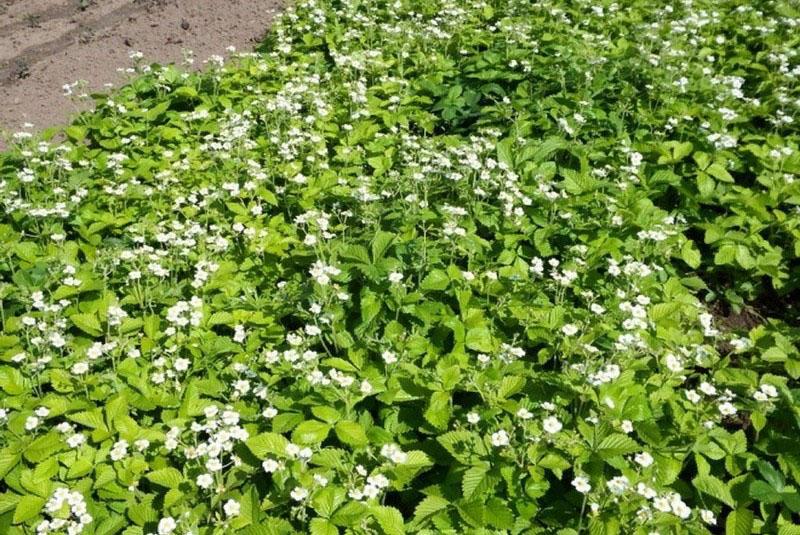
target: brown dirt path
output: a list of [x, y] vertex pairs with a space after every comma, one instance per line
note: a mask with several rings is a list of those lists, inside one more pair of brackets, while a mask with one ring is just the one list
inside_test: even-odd
[[64, 95], [63, 86], [81, 79], [88, 82], [86, 92], [103, 91], [110, 84], [125, 82], [118, 69], [131, 67], [130, 51], [142, 52], [146, 63], [182, 63], [185, 49], [194, 51], [194, 68], [202, 68], [204, 60], [213, 55], [227, 56], [226, 48], [233, 45], [238, 50], [250, 50], [261, 38], [281, 5], [281, 0], [0, 0], [0, 130], [11, 132], [20, 130], [23, 123], [33, 123], [37, 130], [66, 122], [78, 108]]

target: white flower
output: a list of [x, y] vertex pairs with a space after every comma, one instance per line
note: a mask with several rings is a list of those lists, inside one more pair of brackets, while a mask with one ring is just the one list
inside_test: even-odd
[[373, 486], [379, 489], [385, 488], [389, 486], [390, 482], [383, 474], [377, 474], [367, 478], [367, 484]]
[[398, 284], [402, 282], [404, 278], [404, 277], [403, 273], [395, 271], [389, 274], [388, 278], [391, 284]]
[[689, 389], [685, 393], [685, 394], [687, 398], [691, 403], [696, 404], [700, 402], [701, 398], [701, 396], [694, 390]]
[[476, 424], [480, 421], [480, 417], [477, 413], [473, 412], [471, 412], [466, 415], [467, 422], [471, 424]]
[[778, 392], [774, 385], [764, 383], [760, 387], [761, 392], [770, 398], [778, 398]]
[[683, 364], [681, 358], [671, 353], [666, 355], [665, 360], [665, 364], [667, 368], [671, 371], [675, 373], [681, 372], [683, 369]]
[[583, 476], [577, 476], [572, 480], [571, 484], [579, 493], [586, 494], [591, 491], [591, 486], [587, 477]]
[[407, 459], [407, 454], [400, 449], [400, 447], [394, 444], [384, 444], [381, 449], [381, 455], [387, 458], [396, 464], [400, 464], [404, 463]]
[[219, 459], [215, 458], [210, 458], [205, 464], [206, 469], [212, 472], [216, 472], [221, 471], [223, 467], [222, 463]]
[[304, 327], [304, 329], [305, 333], [309, 336], [317, 336], [321, 334], [322, 330], [316, 325], [309, 324]]
[[307, 489], [298, 486], [291, 491], [290, 495], [292, 499], [299, 502], [304, 500], [308, 497], [309, 493]]
[[717, 394], [717, 390], [714, 386], [707, 382], [702, 382], [699, 386], [699, 390], [705, 394], [709, 396], [714, 396]]
[[89, 371], [89, 364], [85, 361], [81, 361], [74, 364], [71, 369], [71, 372], [76, 375], [83, 375]]
[[213, 483], [213, 476], [208, 473], [204, 473], [197, 476], [196, 483], [200, 488], [205, 489], [210, 488]]
[[491, 442], [493, 446], [498, 447], [504, 447], [509, 445], [510, 441], [510, 437], [505, 430], [499, 430], [491, 435]]
[[67, 444], [72, 448], [76, 448], [83, 444], [86, 440], [85, 436], [81, 433], [77, 433], [67, 438]]
[[227, 517], [232, 517], [240, 515], [241, 506], [239, 502], [230, 498], [224, 505], [223, 509]]
[[28, 416], [25, 422], [25, 429], [29, 431], [33, 430], [34, 429], [39, 425], [40, 421], [38, 417], [34, 416]]
[[361, 393], [366, 395], [370, 394], [373, 390], [372, 386], [367, 380], [363, 380], [360, 385], [360, 389]]
[[174, 369], [179, 372], [183, 372], [187, 370], [188, 370], [190, 363], [189, 359], [183, 358], [177, 358], [174, 364]]
[[322, 487], [326, 487], [329, 482], [329, 480], [325, 477], [319, 474], [314, 474], [313, 478], [315, 483], [320, 486]]
[[533, 417], [533, 413], [532, 413], [527, 409], [523, 407], [523, 408], [518, 409], [517, 413], [516, 411], [516, 416], [524, 420], [527, 420], [532, 418]]
[[635, 455], [634, 460], [641, 466], [646, 468], [652, 465], [654, 461], [652, 455], [647, 452], [642, 452]]
[[388, 350], [382, 352], [382, 358], [386, 364], [392, 364], [396, 362], [397, 362], [397, 358], [396, 354], [392, 351]]
[[718, 409], [722, 416], [731, 416], [737, 414], [737, 408], [730, 402], [727, 401], [719, 404]]
[[118, 461], [122, 459], [127, 456], [128, 452], [127, 450], [129, 445], [126, 440], [118, 440], [113, 446], [111, 450], [109, 455], [112, 461]]
[[554, 416], [551, 416], [545, 419], [544, 419], [542, 424], [543, 428], [547, 433], [554, 434], [560, 431], [563, 427], [562, 423]]
[[632, 422], [629, 420], [623, 420], [621, 423], [621, 427], [622, 431], [629, 434], [629, 433], [633, 432], [634, 428]]
[[671, 512], [672, 508], [670, 502], [668, 498], [663, 496], [661, 497], [656, 497], [653, 501], [653, 507], [659, 511], [664, 512]]
[[172, 534], [177, 527], [176, 521], [171, 517], [165, 517], [160, 520], [158, 524], [158, 535], [168, 535]]
[[652, 499], [657, 496], [657, 492], [653, 489], [641, 482], [637, 484], [636, 490], [637, 494], [647, 499]]
[[297, 445], [293, 443], [288, 443], [285, 448], [285, 452], [288, 456], [293, 458], [297, 456], [298, 455], [300, 451], [300, 447]]
[[607, 482], [606, 484], [609, 490], [614, 494], [621, 495], [628, 488], [629, 484], [629, 480], [624, 476], [617, 476]]
[[262, 466], [263, 470], [267, 473], [274, 473], [280, 468], [280, 464], [276, 460], [272, 459], [267, 459], [262, 462]]
[[711, 511], [706, 509], [701, 509], [700, 514], [702, 521], [710, 525], [716, 525], [717, 521], [715, 514]]
[[590, 305], [590, 310], [594, 313], [599, 315], [604, 313], [606, 309], [600, 305], [596, 303], [592, 303], [594, 304]]
[[561, 329], [562, 333], [567, 336], [573, 336], [578, 333], [578, 328], [576, 325], [569, 323], [571, 324], [565, 324]]
[[692, 510], [683, 501], [681, 497], [678, 493], [671, 493], [669, 499], [670, 497], [670, 505], [674, 514], [683, 519], [687, 519], [691, 514]]

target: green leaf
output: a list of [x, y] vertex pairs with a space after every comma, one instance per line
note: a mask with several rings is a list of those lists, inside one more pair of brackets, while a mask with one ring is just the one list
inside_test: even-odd
[[505, 502], [499, 498], [495, 497], [488, 500], [486, 511], [486, 519], [488, 523], [499, 529], [508, 530], [513, 529], [514, 519], [514, 514]]
[[442, 270], [436, 269], [427, 274], [420, 283], [420, 289], [426, 291], [442, 291], [446, 289], [450, 283], [450, 279], [446, 272]]
[[494, 348], [493, 340], [491, 333], [487, 327], [477, 327], [468, 330], [466, 335], [465, 342], [466, 347], [475, 351], [486, 352], [491, 352]]
[[767, 482], [771, 486], [777, 491], [781, 491], [784, 490], [785, 483], [785, 479], [782, 473], [775, 469], [770, 463], [763, 460], [759, 460], [755, 464], [758, 471]]
[[693, 269], [697, 269], [701, 265], [702, 258], [700, 253], [691, 240], [687, 240], [683, 245], [681, 249], [681, 257], [683, 261]]
[[618, 456], [633, 453], [641, 449], [638, 443], [630, 437], [621, 433], [615, 433], [604, 438], [600, 443], [598, 447], [598, 453], [603, 459], [607, 459]]
[[[5, 513], [14, 509], [21, 498], [22, 497], [18, 495], [13, 493], [4, 493], [0, 495], [0, 517]], [[0, 520], [0, 527], [3, 526], [1, 518]]]
[[487, 474], [488, 470], [488, 466], [473, 466], [465, 471], [462, 480], [462, 495], [465, 500], [471, 500], [478, 492], [483, 490], [482, 486], [486, 481]]
[[339, 535], [339, 530], [335, 525], [328, 520], [323, 518], [313, 518], [309, 525], [309, 531], [310, 535]]
[[350, 501], [338, 509], [331, 520], [338, 526], [350, 527], [358, 524], [365, 516], [368, 510], [365, 504], [358, 502]]
[[81, 126], [77, 125], [72, 125], [65, 128], [64, 132], [69, 139], [74, 142], [80, 142], [86, 137], [87, 131], [86, 127]]
[[437, 391], [432, 394], [427, 408], [424, 413], [425, 419], [432, 425], [437, 428], [442, 430], [447, 429], [451, 416], [452, 409], [450, 403], [451, 397], [448, 392]]
[[728, 171], [721, 165], [715, 162], [705, 169], [705, 172], [721, 181], [730, 183], [734, 183], [735, 181]]
[[183, 481], [183, 475], [176, 468], [170, 467], [165, 467], [148, 473], [145, 477], [150, 481], [156, 484], [170, 489], [177, 488]]
[[316, 406], [311, 408], [312, 414], [319, 419], [328, 423], [333, 424], [342, 419], [342, 417], [339, 411], [338, 411], [332, 407], [324, 406]]
[[340, 441], [344, 443], [357, 448], [365, 446], [370, 442], [363, 427], [359, 422], [345, 421], [340, 421], [335, 426], [335, 432]]
[[713, 497], [732, 508], [735, 507], [735, 501], [732, 496], [730, 491], [723, 481], [711, 475], [699, 475], [692, 480], [694, 487], [699, 491]]
[[102, 326], [98, 319], [94, 314], [82, 313], [76, 313], [69, 317], [70, 321], [77, 327], [84, 332], [92, 336], [98, 336], [103, 333]]
[[384, 256], [395, 239], [396, 235], [392, 233], [383, 231], [377, 231], [371, 243], [372, 253], [372, 262], [375, 263], [379, 262]]
[[497, 394], [499, 398], [504, 399], [509, 398], [523, 389], [526, 383], [526, 379], [520, 376], [512, 375], [503, 377]]
[[330, 424], [315, 420], [307, 420], [298, 425], [294, 430], [292, 434], [292, 441], [299, 444], [314, 444], [321, 443], [327, 436], [331, 428]]
[[311, 502], [313, 508], [317, 513], [326, 518], [330, 518], [334, 513], [344, 502], [346, 498], [344, 489], [332, 486], [326, 486], [315, 494]]
[[262, 460], [272, 456], [284, 457], [286, 454], [286, 447], [290, 443], [284, 436], [277, 433], [262, 433], [248, 439], [245, 443], [255, 456]]
[[7, 450], [2, 450], [0, 453], [0, 480], [13, 468], [18, 464], [21, 459], [21, 455], [15, 452], [13, 453]]
[[782, 499], [781, 493], [777, 491], [767, 483], [760, 480], [755, 480], [749, 486], [749, 496], [754, 499], [767, 504], [773, 504], [780, 503]]
[[29, 461], [33, 463], [38, 463], [43, 461], [55, 453], [65, 448], [66, 444], [59, 434], [53, 431], [34, 440], [23, 452], [24, 457]]
[[378, 295], [371, 291], [364, 289], [361, 293], [360, 309], [362, 326], [365, 326], [369, 324], [377, 317], [381, 310], [382, 306], [382, 300]]
[[8, 394], [13, 396], [22, 394], [26, 391], [22, 374], [18, 369], [4, 366], [0, 367], [0, 388]]
[[727, 516], [725, 524], [725, 535], [751, 535], [754, 517], [752, 512], [747, 509], [741, 508], [731, 511]]
[[405, 532], [404, 520], [400, 511], [393, 507], [376, 505], [371, 508], [372, 514], [377, 521], [383, 531], [387, 535], [403, 535]]
[[439, 496], [432, 495], [426, 497], [419, 503], [415, 509], [413, 523], [415, 526], [419, 526], [433, 515], [449, 507], [450, 503], [449, 501]]
[[36, 517], [45, 505], [46, 499], [38, 496], [30, 495], [25, 495], [20, 498], [16, 506], [13, 518], [13, 524], [20, 524]]
[[714, 262], [717, 265], [725, 265], [732, 264], [736, 257], [736, 253], [737, 249], [734, 245], [722, 245], [715, 255]]
[[119, 515], [113, 515], [100, 521], [94, 532], [97, 535], [113, 535], [118, 533], [129, 524], [128, 523], [125, 518]]

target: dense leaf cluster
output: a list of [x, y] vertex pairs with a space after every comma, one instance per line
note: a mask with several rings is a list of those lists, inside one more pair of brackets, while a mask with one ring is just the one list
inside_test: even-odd
[[497, 0], [311, 0], [286, 10], [262, 49], [224, 65], [214, 59], [202, 75], [141, 63], [130, 83], [66, 128], [64, 142], [42, 141], [22, 131], [0, 163], [0, 532], [122, 534], [535, 534], [800, 533], [798, 291], [800, 287], [800, 200], [798, 11], [790, 1], [686, 0], [679, 3]]

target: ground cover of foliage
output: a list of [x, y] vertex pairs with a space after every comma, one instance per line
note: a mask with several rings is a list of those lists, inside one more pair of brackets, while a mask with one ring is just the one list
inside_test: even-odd
[[287, 10], [261, 50], [198, 75], [141, 63], [131, 83], [67, 128], [63, 143], [16, 133], [14, 149], [0, 157], [0, 322], [0, 531], [5, 533], [174, 534], [522, 534], [800, 533], [800, 423], [798, 289], [800, 285], [799, 14], [789, 1], [569, 2], [419, 0], [310, 0]]

